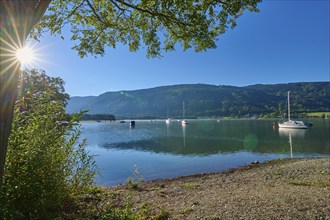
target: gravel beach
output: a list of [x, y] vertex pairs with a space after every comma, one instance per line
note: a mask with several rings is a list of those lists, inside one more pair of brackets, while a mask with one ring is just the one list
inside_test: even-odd
[[117, 193], [120, 197], [125, 198], [129, 197], [132, 204], [133, 209], [138, 210], [147, 205], [156, 216], [159, 212], [167, 213], [163, 219], [330, 219], [330, 158], [312, 158], [310, 159], [280, 159], [258, 164], [253, 164], [240, 168], [230, 170], [226, 172], [207, 174], [202, 174], [171, 179], [142, 182], [139, 182], [133, 189], [126, 185], [108, 188], [113, 193]]

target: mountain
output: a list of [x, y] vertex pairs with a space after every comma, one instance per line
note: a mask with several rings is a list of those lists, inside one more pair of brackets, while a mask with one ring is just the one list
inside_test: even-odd
[[66, 109], [68, 113], [76, 113], [82, 110], [89, 110], [88, 114], [113, 114], [117, 117], [167, 117], [167, 110], [170, 118], [182, 118], [182, 106], [185, 101], [185, 114], [187, 118], [192, 117], [234, 116], [269, 114], [283, 115], [287, 107], [287, 91], [291, 91], [290, 97], [290, 101], [292, 113], [299, 113], [315, 111], [330, 111], [330, 82], [303, 82], [299, 83], [264, 85], [259, 84], [243, 87], [227, 86], [223, 85], [191, 84], [164, 86], [154, 88], [128, 91], [107, 92], [98, 96], [78, 97], [72, 97], [69, 101]]

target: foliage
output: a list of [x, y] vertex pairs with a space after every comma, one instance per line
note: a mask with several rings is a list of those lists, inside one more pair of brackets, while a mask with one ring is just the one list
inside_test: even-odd
[[[23, 92], [16, 104], [12, 133], [10, 137], [5, 168], [4, 185], [1, 194], [1, 201], [7, 201], [1, 204], [1, 211], [6, 219], [24, 219], [28, 218], [35, 219], [47, 219], [56, 217], [60, 213], [59, 210], [68, 203], [78, 194], [85, 190], [88, 186], [92, 184], [96, 170], [96, 166], [91, 156], [86, 153], [84, 146], [84, 142], [77, 144], [81, 133], [77, 128], [61, 126], [59, 122], [65, 117], [64, 106], [66, 94], [56, 89], [61, 88], [62, 81], [56, 78], [47, 77], [44, 73], [34, 70], [23, 74], [21, 87]], [[48, 81], [40, 81], [40, 79], [47, 79]], [[61, 96], [56, 96], [59, 92]]]
[[129, 177], [125, 183], [124, 182], [125, 187], [127, 187], [129, 189], [140, 190], [139, 183], [140, 182], [135, 182], [132, 177]]
[[205, 85], [205, 84], [165, 86], [148, 89], [130, 91], [108, 92], [96, 97], [74, 97], [70, 99], [66, 110], [71, 113], [77, 112], [81, 109], [88, 109], [91, 114], [112, 113], [119, 117], [130, 116], [136, 118], [142, 118], [147, 115], [153, 115], [165, 118], [169, 117], [182, 118], [182, 103], [185, 102], [185, 114], [187, 118], [202, 117], [251, 117], [255, 116], [264, 117], [284, 117], [287, 110], [287, 91], [291, 91], [291, 113], [293, 118], [295, 115], [315, 111], [330, 111], [329, 106], [330, 87], [328, 82], [316, 82], [312, 83], [298, 83], [267, 85], [257, 85], [244, 87]]
[[236, 19], [246, 10], [253, 12], [258, 12], [257, 5], [262, 0], [247, 0], [243, 1], [239, 0], [224, 1], [210, 0], [189, 0], [184, 2], [175, 0], [158, 1], [154, 0], [112, 0], [108, 1], [74, 0], [54, 0], [51, 3], [46, 14], [44, 15], [32, 34], [34, 38], [38, 39], [41, 34], [43, 29], [49, 28], [51, 34], [62, 35], [62, 30], [64, 26], [69, 24], [72, 35], [70, 40], [78, 42], [73, 48], [77, 51], [82, 58], [88, 54], [97, 55], [104, 55], [106, 46], [116, 48], [118, 43], [128, 45], [130, 51], [136, 51], [146, 45], [147, 57], [160, 57], [161, 50], [170, 51], [174, 50], [176, 44], [180, 44], [184, 49], [193, 48], [197, 51], [202, 51], [216, 47], [215, 41], [219, 35], [224, 34], [228, 28], [234, 28], [236, 25]]
[[140, 173], [136, 164], [134, 166], [134, 171], [132, 176], [128, 178], [124, 185], [128, 188], [131, 189], [137, 190], [141, 190], [140, 183], [143, 182], [143, 179]]
[[44, 70], [40, 70], [34, 69], [30, 70], [26, 69], [27, 70], [23, 71], [20, 77], [21, 79], [21, 83], [19, 86], [19, 97], [25, 100], [28, 99], [38, 99], [47, 95], [48, 100], [55, 102], [61, 102], [64, 107], [66, 106], [67, 102], [70, 97], [65, 91], [64, 86], [65, 82], [61, 78], [57, 77], [51, 77], [47, 76]]

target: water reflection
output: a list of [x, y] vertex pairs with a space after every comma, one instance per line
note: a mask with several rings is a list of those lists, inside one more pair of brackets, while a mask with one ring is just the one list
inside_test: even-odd
[[307, 129], [293, 129], [283, 128], [279, 128], [279, 135], [282, 136], [289, 136], [291, 135], [293, 137], [302, 138], [306, 135]]
[[280, 129], [272, 130], [272, 121], [249, 120], [251, 121], [230, 120], [219, 123], [209, 120], [200, 121], [196, 120], [192, 120], [190, 124], [183, 128], [179, 122], [173, 121], [167, 125], [164, 121], [156, 121], [152, 123], [148, 121], [137, 121], [137, 125], [135, 129], [130, 129], [127, 124], [113, 123], [83, 123], [83, 129], [84, 137], [87, 138], [89, 146], [101, 147], [107, 149], [113, 149], [125, 151], [132, 150], [143, 152], [167, 154], [185, 156], [202, 156], [232, 153], [237, 152], [272, 153], [281, 153], [288, 152], [288, 143], [291, 135], [291, 145], [294, 145], [296, 157], [307, 154], [328, 154], [329, 150], [329, 128], [322, 124], [316, 124], [312, 129]]
[[104, 176], [99, 178], [101, 185], [111, 185], [124, 182], [131, 174], [135, 164], [137, 164], [145, 180], [208, 172], [214, 172], [244, 165], [256, 160], [261, 161], [282, 157], [296, 157], [325, 156], [329, 155], [330, 147], [329, 137], [330, 131], [330, 120], [314, 120], [314, 126], [308, 130], [272, 129], [272, 120], [225, 120], [218, 123], [214, 120], [191, 120], [187, 127], [182, 127], [181, 123], [173, 120], [168, 125], [163, 121], [150, 122], [137, 120], [135, 129], [130, 129], [127, 123], [100, 123], [82, 122], [82, 137], [87, 139], [88, 149], [93, 155], [100, 155], [95, 158]]
[[170, 121], [166, 121], [166, 130], [167, 132], [166, 133], [168, 137], [170, 133]]
[[186, 126], [182, 126], [182, 130], [183, 142], [183, 148], [185, 148], [186, 144]]
[[289, 132], [289, 137], [290, 151], [290, 158], [293, 158], [293, 154], [292, 145], [292, 138], [290, 133]]
[[288, 137], [288, 141], [290, 149], [290, 158], [293, 158], [293, 138], [291, 137], [299, 138], [303, 138], [305, 135], [307, 131], [306, 129], [293, 129], [283, 128], [279, 128], [279, 135], [282, 136]]

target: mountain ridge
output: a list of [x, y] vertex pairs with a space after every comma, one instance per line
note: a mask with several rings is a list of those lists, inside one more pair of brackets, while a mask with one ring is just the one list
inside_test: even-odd
[[[254, 115], [276, 113], [281, 116], [285, 111], [287, 91], [291, 91], [291, 105], [293, 112], [330, 111], [329, 101], [330, 93], [330, 82], [296, 82], [298, 83], [266, 84], [258, 84], [246, 86], [215, 85], [199, 83], [197, 84], [182, 84], [162, 86], [144, 89], [132, 90], [111, 91], [103, 93], [98, 96], [76, 96], [71, 98], [68, 103], [67, 108], [67, 113], [75, 113], [81, 110], [89, 110], [88, 114], [113, 114], [117, 116], [144, 117], [152, 116], [157, 117], [174, 117], [178, 118], [182, 117], [182, 103], [185, 102], [186, 117], [216, 117], [231, 116]], [[169, 115], [166, 114], [169, 109]]]

